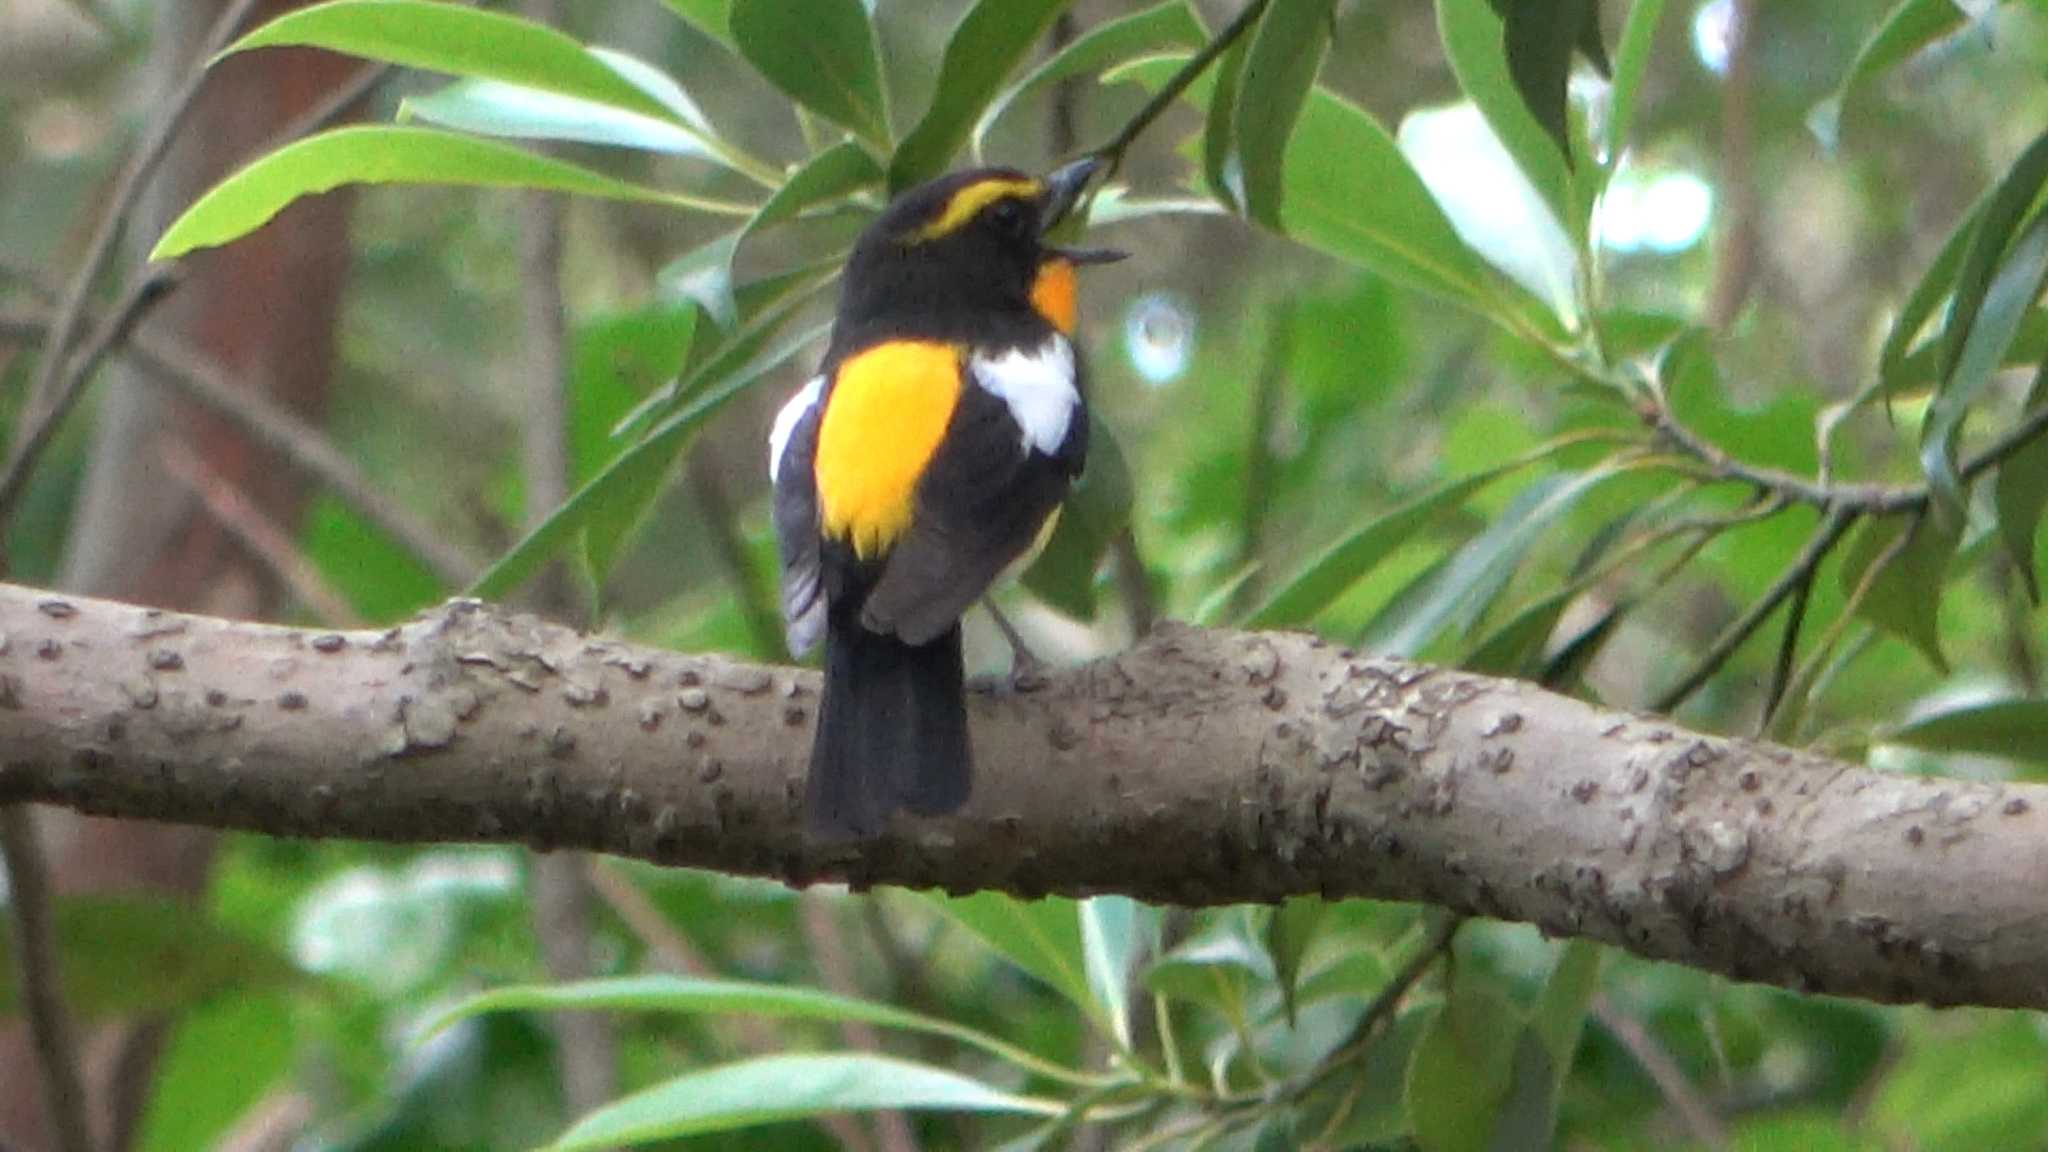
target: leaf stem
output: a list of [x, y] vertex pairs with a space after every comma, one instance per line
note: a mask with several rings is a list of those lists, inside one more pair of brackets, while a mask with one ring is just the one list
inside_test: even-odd
[[1236, 17], [1184, 64], [1138, 112], [1108, 141], [1090, 154], [1107, 162], [1104, 179], [1113, 176], [1120, 167], [1128, 147], [1156, 119], [1222, 54], [1254, 25], [1272, 0], [1250, 0]]

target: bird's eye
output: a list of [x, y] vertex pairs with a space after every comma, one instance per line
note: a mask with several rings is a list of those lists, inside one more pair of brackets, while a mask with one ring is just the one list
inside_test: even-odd
[[997, 201], [990, 209], [990, 221], [1001, 231], [1007, 234], [1020, 236], [1026, 234], [1031, 227], [1030, 211], [1024, 202], [1010, 197]]

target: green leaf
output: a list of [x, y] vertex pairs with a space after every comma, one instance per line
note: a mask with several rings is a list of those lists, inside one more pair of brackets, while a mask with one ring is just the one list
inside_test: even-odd
[[1899, 1053], [1896, 1066], [1874, 1092], [1864, 1126], [1883, 1137], [1872, 1148], [1912, 1148], [1921, 1152], [1968, 1152], [2038, 1142], [2030, 1135], [2048, 1127], [2048, 1098], [2038, 1087], [2048, 1075], [2048, 1049], [2029, 1014], [1987, 1015], [1975, 1018], [1975, 1026], [1954, 1030], [1923, 1027]]
[[594, 576], [603, 577], [623, 541], [642, 520], [677, 457], [705, 422], [745, 387], [824, 336], [830, 324], [820, 324], [804, 332], [729, 375], [724, 375], [608, 464], [478, 578], [467, 594], [484, 599], [502, 599], [572, 544], [581, 545]]
[[1589, 492], [1631, 467], [1604, 464], [1577, 475], [1543, 477], [1526, 487], [1496, 522], [1462, 547], [1439, 573], [1433, 574], [1417, 599], [1374, 625], [1373, 650], [1393, 655], [1416, 655], [1445, 631], [1461, 634], [1475, 625], [1507, 585], [1530, 549]]
[[695, 28], [730, 48], [735, 47], [730, 24], [731, 0], [664, 0], [667, 6], [677, 15]]
[[1936, 379], [1941, 341], [1937, 337], [1926, 342], [1921, 351], [1912, 351], [1925, 325], [1953, 291], [1956, 273], [1992, 192], [1987, 192], [1960, 220], [1911, 291], [1891, 324], [1879, 353], [1879, 376], [1854, 397], [1853, 403], [1860, 404], [1877, 395], [1888, 398], [1909, 387], [1906, 367], [1911, 356], [1925, 356], [1929, 363], [1924, 379]]
[[[170, 1015], [216, 997], [285, 985], [300, 977], [286, 959], [265, 946], [232, 933], [180, 902], [132, 896], [69, 896], [56, 902], [53, 915], [60, 981], [71, 1011], [89, 1020]], [[0, 970], [10, 974], [0, 982], [0, 1018], [20, 1012], [11, 919], [0, 925]]]
[[1831, 150], [1838, 144], [1840, 119], [1845, 104], [1868, 84], [1928, 45], [1960, 28], [1968, 16], [1954, 0], [1900, 0], [1859, 50], [1849, 70], [1833, 94], [1810, 110], [1806, 124], [1823, 146]]
[[1232, 116], [1232, 141], [1241, 165], [1245, 212], [1256, 221], [1277, 228], [1281, 226], [1284, 198], [1291, 189], [1286, 161], [1296, 122], [1301, 116], [1327, 48], [1335, 0], [1294, 0], [1270, 6], [1261, 18], [1247, 49]]
[[[1461, 89], [1479, 110], [1528, 183], [1537, 191], [1552, 217], [1561, 225], [1570, 221], [1570, 179], [1562, 133], [1562, 91], [1558, 105], [1559, 130], [1554, 134], [1539, 118], [1512, 67], [1505, 21], [1487, 0], [1437, 0], [1436, 16], [1445, 54]], [[1576, 16], [1555, 22], [1564, 51], [1569, 54]], [[1579, 0], [1571, 0], [1565, 7], [1579, 9]]]
[[783, 0], [731, 0], [728, 21], [735, 44], [746, 59], [794, 100], [885, 151], [889, 140], [888, 116], [882, 85], [878, 43], [866, 9], [859, 0], [807, 0], [799, 5]]
[[1175, 48], [1193, 50], [1203, 45], [1205, 30], [1188, 0], [1163, 0], [1151, 7], [1095, 25], [992, 99], [972, 130], [973, 149], [978, 156], [989, 131], [1018, 101], [1050, 85], [1069, 78], [1092, 75], [1145, 54]]
[[1227, 926], [1179, 946], [1148, 969], [1145, 979], [1148, 987], [1158, 995], [1207, 1005], [1229, 1014], [1239, 1011], [1252, 985], [1269, 983], [1276, 977], [1271, 958], [1236, 929]]
[[1101, 1020], [1087, 976], [1078, 911], [1074, 900], [1056, 897], [1026, 902], [993, 891], [965, 897], [927, 896], [934, 909], [974, 935], [1002, 957]]
[[1473, 645], [1466, 655], [1457, 661], [1457, 666], [1468, 671], [1495, 675], [1527, 677], [1539, 663], [1546, 645], [1566, 609], [1583, 590], [1571, 584], [1530, 602]]
[[[1994, 488], [1994, 502], [1998, 528], [2009, 556], [2018, 568], [2031, 598], [2038, 603], [2040, 591], [2034, 560], [2034, 543], [2044, 510], [2048, 510], [2048, 440], [2038, 438], [2009, 457], [1999, 466]], [[2048, 353], [2044, 353], [2022, 409], [2022, 417], [2031, 415], [2048, 402]]]
[[1458, 506], [1489, 484], [1538, 460], [1555, 446], [1488, 470], [1447, 482], [1375, 516], [1333, 545], [1272, 595], [1248, 617], [1244, 626], [1253, 630], [1304, 626], [1415, 534], [1437, 522], [1445, 511]]
[[749, 212], [743, 206], [679, 195], [625, 182], [573, 164], [469, 136], [410, 127], [360, 126], [337, 129], [298, 141], [256, 160], [211, 189], [172, 223], [149, 255], [152, 261], [173, 259], [198, 249], [224, 244], [258, 229], [296, 199], [351, 184], [433, 184], [478, 187], [537, 189], [719, 212]]
[[1132, 1042], [1128, 993], [1136, 960], [1157, 928], [1156, 913], [1126, 896], [1106, 895], [1081, 900], [1078, 908], [1085, 970], [1095, 1000], [1109, 1021], [1117, 1040], [1127, 1048]]
[[542, 24], [498, 12], [429, 0], [333, 0], [286, 13], [249, 33], [224, 50], [223, 56], [256, 48], [278, 46], [313, 47], [382, 62], [465, 77], [500, 81], [661, 119], [672, 118], [672, 112], [577, 41]]
[[1873, 741], [1941, 752], [1995, 757], [2037, 764], [2048, 763], [2048, 701], [2033, 699], [2012, 699], [1948, 706], [1875, 734]]
[[944, 171], [1010, 73], [1029, 55], [1035, 44], [1070, 0], [977, 0], [948, 36], [933, 97], [927, 111], [899, 145], [889, 167], [889, 187], [893, 193], [925, 181]]
[[[792, 174], [751, 219], [738, 230], [709, 242], [665, 266], [656, 277], [665, 290], [698, 301], [721, 327], [731, 328], [738, 320], [739, 310], [733, 282], [733, 268], [745, 241], [818, 205], [847, 198], [857, 191], [880, 184], [883, 176], [879, 165], [866, 149], [852, 141], [842, 141], [818, 153]], [[844, 252], [834, 252], [830, 259], [843, 260]]]
[[1060, 611], [1081, 620], [1092, 619], [1096, 610], [1095, 577], [1115, 538], [1129, 525], [1134, 497], [1134, 480], [1118, 439], [1098, 415], [1090, 412], [1089, 455], [1085, 471], [1065, 503], [1044, 550], [1022, 576], [1023, 586]]
[[1294, 1025], [1297, 1005], [1296, 993], [1304, 959], [1325, 918], [1327, 906], [1320, 897], [1312, 895], [1290, 897], [1274, 910], [1267, 923], [1266, 948], [1272, 957], [1284, 1010], [1290, 1026]]
[[1504, 20], [1504, 43], [1508, 69], [1526, 107], [1555, 144], [1568, 167], [1571, 150], [1568, 136], [1569, 80], [1574, 49], [1590, 44], [1589, 54], [1605, 72], [1606, 56], [1600, 36], [1597, 0], [1509, 0]]
[[1628, 146], [1637, 111], [1637, 97], [1654, 47], [1666, 0], [1633, 0], [1621, 34], [1610, 95], [1605, 141], [1606, 165], [1611, 168], [1619, 163]]
[[759, 1057], [685, 1074], [658, 1086], [621, 1099], [583, 1118], [549, 1147], [555, 1152], [573, 1152], [639, 1145], [707, 1133], [724, 1132], [833, 1113], [896, 1110], [1053, 1115], [1059, 1111], [1057, 1104], [1005, 1092], [971, 1078], [930, 1066], [873, 1054], [808, 1054]]
[[1524, 174], [1476, 106], [1464, 102], [1410, 113], [1401, 124], [1397, 137], [1402, 154], [1426, 186], [1463, 243], [1548, 307], [1548, 313], [1575, 324], [1579, 311], [1578, 295], [1580, 247], [1560, 221], [1568, 220], [1582, 237], [1591, 209], [1558, 215]]
[[512, 138], [564, 141], [710, 159], [716, 155], [699, 132], [671, 120], [492, 80], [462, 80], [426, 95], [406, 98], [399, 109], [399, 119], [416, 118], [446, 128], [479, 135]]
[[1047, 1063], [990, 1034], [952, 1021], [804, 986], [665, 975], [643, 975], [558, 984], [510, 986], [471, 996], [431, 1016], [420, 1029], [421, 1041], [459, 1021], [486, 1013], [510, 1011], [565, 1011], [634, 1012], [673, 1015], [742, 1015], [774, 1019], [852, 1022], [946, 1037], [1031, 1070], [1044, 1068]]
[[[1412, 1132], [1406, 1112], [1407, 1075], [1418, 1045], [1440, 1013], [1439, 1007], [1402, 1012], [1384, 1031], [1373, 1039], [1354, 1073], [1337, 1079], [1304, 1102], [1308, 1119], [1328, 1124], [1333, 1117], [1338, 1122], [1322, 1141], [1326, 1147], [1352, 1149], [1402, 1145]], [[1312, 1123], [1310, 1131], [1322, 1130]]]
[[1574, 939], [1564, 943], [1556, 962], [1532, 1013], [1530, 1028], [1543, 1041], [1556, 1063], [1560, 1079], [1569, 1072], [1592, 999], [1598, 988], [1600, 971], [1605, 955], [1602, 945], [1586, 939]]
[[1201, 154], [1204, 183], [1217, 202], [1233, 211], [1242, 211], [1245, 199], [1242, 162], [1235, 145], [1235, 116], [1249, 44], [1249, 39], [1241, 38], [1228, 48], [1204, 79], [1213, 78], [1213, 91], [1206, 108]]
[[[1496, 289], [1482, 260], [1463, 242], [1384, 128], [1368, 113], [1321, 88], [1312, 88], [1287, 147], [1283, 180], [1287, 191], [1281, 213], [1284, 233], [1309, 246], [1384, 275], [1407, 286], [1485, 310], [1493, 309]], [[1129, 80], [1155, 92], [1186, 60], [1186, 55], [1175, 53], [1137, 60], [1105, 76], [1105, 84]], [[1196, 82], [1183, 97], [1202, 109], [1215, 87]], [[1345, 157], [1343, 165], [1328, 162], [1332, 155]]]
[[1487, 1152], [1495, 1133], [1496, 1116], [1510, 1089], [1516, 1046], [1504, 1041], [1523, 1032], [1522, 1016], [1510, 998], [1481, 981], [1463, 979], [1453, 982], [1451, 996], [1442, 1009], [1434, 1015], [1415, 1047], [1407, 1078], [1407, 1109], [1416, 1140], [1428, 1152]]
[[[1982, 295], [1982, 305], [1972, 310], [1970, 330], [1957, 341], [1959, 349], [1935, 396], [1922, 430], [1921, 465], [1941, 506], [1959, 513], [1964, 499], [1955, 465], [1955, 446], [1963, 422], [1973, 404], [1998, 371], [2048, 278], [2048, 212], [2042, 213], [2020, 236]], [[1966, 259], [1945, 339], [1954, 334], [1970, 264]], [[2041, 152], [2048, 162], [2048, 147]]]
[[578, 485], [594, 476], [630, 443], [611, 435], [612, 426], [636, 403], [682, 370], [694, 343], [698, 310], [684, 305], [656, 304], [637, 310], [600, 316], [579, 325], [573, 335], [569, 399], [572, 478]]
[[[1894, 516], [1869, 520], [1858, 530], [1840, 570], [1843, 590], [1853, 592], [1881, 561], [1885, 567], [1876, 573], [1856, 613], [1882, 630], [1910, 643], [1941, 673], [1948, 669], [1940, 643], [1938, 613], [1948, 564], [1959, 538], [1960, 524], [1946, 526], [1943, 519], [1929, 514], [1911, 518]], [[1911, 533], [1903, 544], [1898, 543], [1903, 533]]]
[[305, 512], [299, 547], [332, 585], [367, 623], [398, 622], [446, 598], [455, 590], [443, 585], [440, 579], [406, 548], [337, 497], [324, 493], [314, 496]]

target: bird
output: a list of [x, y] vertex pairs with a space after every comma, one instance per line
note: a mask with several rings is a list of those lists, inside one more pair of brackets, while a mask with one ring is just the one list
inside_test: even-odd
[[873, 839], [899, 809], [924, 817], [954, 812], [966, 802], [973, 783], [960, 621], [963, 614], [1043, 543], [1086, 459], [1090, 427], [1082, 365], [1076, 346], [1077, 268], [1122, 257], [1122, 253], [1057, 246], [1047, 234], [1071, 213], [1102, 164], [1088, 157], [1040, 177], [1000, 166], [946, 174], [898, 194], [858, 236], [846, 261], [831, 335], [818, 372], [778, 411], [769, 436], [769, 464], [785, 632], [790, 652], [800, 656], [823, 640], [823, 683], [805, 789], [805, 835], [816, 844]]

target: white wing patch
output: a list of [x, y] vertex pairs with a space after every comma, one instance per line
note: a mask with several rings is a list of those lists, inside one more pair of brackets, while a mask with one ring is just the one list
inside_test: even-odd
[[788, 441], [799, 421], [817, 404], [824, 382], [823, 375], [813, 378], [780, 409], [773, 423], [769, 439], [769, 473], [772, 484], [778, 479], [781, 460]]
[[1075, 382], [1076, 373], [1072, 347], [1064, 337], [1056, 335], [1035, 350], [1012, 349], [999, 356], [976, 355], [970, 365], [981, 387], [1004, 401], [1022, 430], [1023, 446], [1053, 456], [1065, 438], [1080, 399]]

